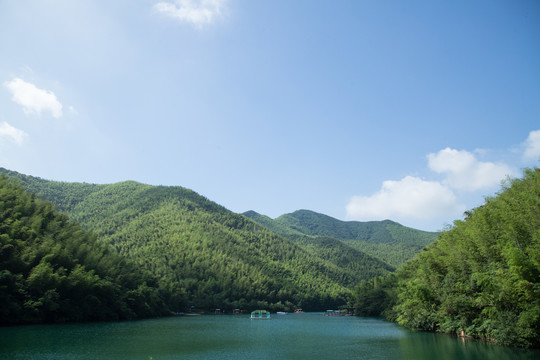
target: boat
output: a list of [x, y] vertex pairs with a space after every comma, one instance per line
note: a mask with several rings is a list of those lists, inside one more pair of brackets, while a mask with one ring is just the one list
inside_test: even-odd
[[271, 319], [270, 314], [270, 312], [266, 310], [256, 310], [252, 312], [250, 318], [253, 319]]
[[295, 313], [304, 313], [304, 311], [300, 308], [298, 309], [297, 310], [296, 308]]
[[285, 315], [288, 313], [286, 312], [279, 311], [275, 314], [280, 315]]

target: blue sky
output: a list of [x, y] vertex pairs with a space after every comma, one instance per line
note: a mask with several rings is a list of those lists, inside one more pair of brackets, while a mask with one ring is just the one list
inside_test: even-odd
[[0, 1], [0, 167], [52, 180], [104, 183], [132, 180], [155, 185], [177, 185], [190, 188], [235, 212], [251, 210], [274, 217], [299, 209], [310, 209], [344, 220], [370, 220], [391, 219], [423, 230], [439, 230], [498, 191], [507, 175], [519, 177], [523, 168], [538, 166], [540, 151], [540, 1], [289, 1], [215, 0], [76, 1], [64, 0], [37, 1]]

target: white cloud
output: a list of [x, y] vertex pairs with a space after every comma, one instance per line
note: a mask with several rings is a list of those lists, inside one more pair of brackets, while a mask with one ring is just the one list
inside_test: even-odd
[[428, 154], [428, 165], [431, 170], [438, 173], [443, 173], [447, 175], [446, 184], [455, 189], [473, 191], [490, 188], [499, 185], [503, 179], [508, 175], [514, 175], [514, 172], [507, 164], [478, 161], [474, 154], [463, 150], [461, 151], [449, 148], [445, 148], [437, 153]]
[[[427, 181], [416, 177], [408, 176], [398, 181], [384, 181], [380, 190], [369, 196], [352, 196], [346, 208], [346, 219], [363, 221], [389, 219], [402, 222], [407, 222], [412, 227], [439, 226], [444, 222], [461, 217], [466, 208], [471, 208], [478, 200], [478, 189], [486, 193], [499, 186], [507, 176], [514, 177], [518, 176], [517, 172], [513, 167], [501, 162], [490, 162], [477, 160], [481, 156], [485, 156], [490, 152], [482, 150], [468, 151], [446, 148], [436, 153], [427, 154], [429, 170], [445, 176], [443, 181]], [[523, 156], [525, 160], [540, 158], [540, 130], [530, 131], [526, 141], [522, 144], [524, 149]]]
[[0, 138], [6, 138], [10, 139], [16, 143], [20, 145], [23, 141], [27, 134], [23, 131], [12, 126], [6, 122], [5, 121], [0, 124]]
[[525, 146], [524, 159], [527, 160], [540, 160], [540, 130], [530, 132], [528, 137], [525, 142]]
[[155, 10], [165, 15], [176, 19], [180, 21], [194, 24], [196, 26], [201, 27], [202, 25], [212, 23], [217, 17], [222, 16], [225, 4], [225, 0], [175, 0], [174, 3], [163, 1], [154, 5]]
[[370, 196], [353, 196], [346, 207], [347, 215], [348, 220], [359, 220], [363, 221], [377, 219], [395, 219], [399, 218], [428, 220], [443, 216], [457, 216], [462, 214], [466, 209], [464, 205], [458, 203], [457, 199], [453, 192], [447, 187], [437, 182], [423, 180], [417, 177], [408, 176], [399, 181], [384, 181], [381, 190]]
[[58, 118], [62, 116], [62, 105], [58, 100], [53, 92], [37, 88], [34, 84], [29, 83], [19, 78], [15, 78], [12, 80], [3, 84], [12, 92], [12, 100], [23, 107], [23, 111], [27, 114], [33, 114], [31, 113], [41, 114], [42, 112], [49, 111], [53, 117]]

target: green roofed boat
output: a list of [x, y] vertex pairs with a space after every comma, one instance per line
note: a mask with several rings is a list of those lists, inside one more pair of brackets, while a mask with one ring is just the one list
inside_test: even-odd
[[271, 319], [270, 312], [266, 310], [256, 310], [252, 312], [250, 318], [253, 319]]

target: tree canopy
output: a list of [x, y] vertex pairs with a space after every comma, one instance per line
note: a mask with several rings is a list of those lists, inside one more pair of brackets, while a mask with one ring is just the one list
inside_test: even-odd
[[356, 290], [355, 305], [359, 314], [384, 315], [388, 318], [410, 328], [441, 332], [492, 340], [501, 344], [534, 347], [540, 347], [540, 168], [526, 170], [522, 179], [516, 179], [508, 182], [496, 197], [486, 199], [485, 204], [466, 213], [466, 218], [455, 222], [453, 228], [443, 232], [437, 241], [428, 247], [394, 274], [362, 283]]
[[52, 204], [24, 191], [22, 187], [9, 181], [5, 176], [0, 175], [0, 304], [0, 324], [40, 322], [129, 319], [167, 314], [168, 304], [163, 300], [167, 297], [157, 288], [155, 280], [148, 272], [142, 271], [131, 262], [118, 255], [108, 247], [98, 242], [94, 233], [82, 230], [79, 225], [68, 220], [67, 216], [56, 212]]

